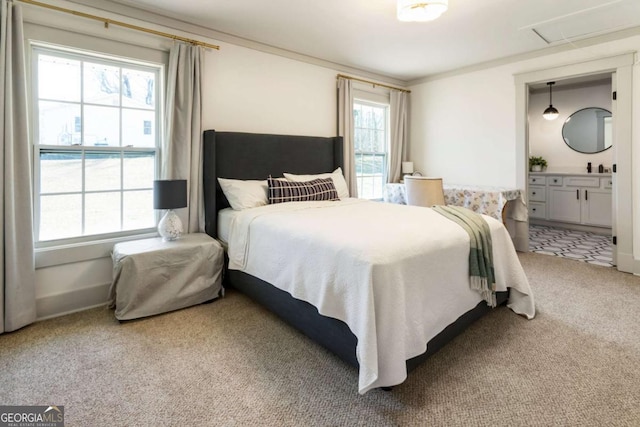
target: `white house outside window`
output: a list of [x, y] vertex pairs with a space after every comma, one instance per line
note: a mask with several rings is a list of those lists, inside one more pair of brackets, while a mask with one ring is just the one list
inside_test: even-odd
[[358, 197], [370, 199], [382, 199], [384, 186], [387, 180], [388, 167], [389, 133], [389, 106], [364, 100], [356, 99], [354, 103], [354, 150], [358, 192]]
[[34, 110], [35, 218], [36, 242], [54, 241], [73, 242], [134, 233], [153, 229], [155, 222], [152, 189], [157, 167], [159, 139], [158, 131], [160, 67], [54, 48], [34, 46], [32, 63]]

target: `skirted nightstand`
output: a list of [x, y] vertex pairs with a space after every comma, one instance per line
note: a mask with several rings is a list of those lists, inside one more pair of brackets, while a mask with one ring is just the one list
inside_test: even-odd
[[167, 312], [210, 301], [218, 297], [222, 291], [223, 249], [219, 242], [204, 233], [184, 234], [180, 239], [173, 241], [163, 241], [161, 237], [120, 243], [115, 245], [112, 253], [113, 265], [113, 279], [109, 292], [109, 308], [115, 308], [115, 317], [119, 320], [128, 320]]

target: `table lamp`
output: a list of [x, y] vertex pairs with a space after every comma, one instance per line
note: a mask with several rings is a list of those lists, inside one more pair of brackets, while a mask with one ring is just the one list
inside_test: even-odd
[[414, 167], [413, 162], [407, 161], [401, 163], [401, 171], [403, 176], [408, 175], [412, 175], [414, 172]]
[[181, 235], [183, 231], [182, 223], [179, 217], [173, 210], [174, 209], [187, 207], [187, 180], [155, 180], [153, 188], [154, 194], [154, 209], [165, 209], [167, 211], [158, 224], [158, 232], [164, 241], [172, 241], [178, 239]]

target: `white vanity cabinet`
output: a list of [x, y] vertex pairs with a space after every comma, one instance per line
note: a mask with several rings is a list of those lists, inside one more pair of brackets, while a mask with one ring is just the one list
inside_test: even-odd
[[542, 176], [529, 176], [528, 201], [529, 218], [535, 218], [546, 219], [546, 177]]
[[[533, 220], [537, 218], [552, 221], [608, 228], [612, 226], [612, 180], [610, 176], [600, 174], [596, 175], [586, 174], [582, 175], [554, 174], [530, 174], [529, 181], [529, 192], [530, 216]], [[546, 209], [545, 216], [531, 210], [535, 209]]]

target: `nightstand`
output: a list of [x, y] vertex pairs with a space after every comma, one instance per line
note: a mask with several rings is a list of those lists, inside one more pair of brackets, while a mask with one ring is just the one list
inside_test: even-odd
[[218, 297], [222, 291], [223, 249], [219, 242], [204, 233], [185, 234], [178, 240], [165, 242], [160, 238], [156, 238], [125, 242], [116, 244], [112, 252], [113, 266], [113, 279], [109, 292], [109, 308], [115, 308], [115, 317], [119, 320], [128, 320], [167, 312], [210, 301]]

